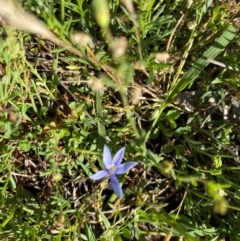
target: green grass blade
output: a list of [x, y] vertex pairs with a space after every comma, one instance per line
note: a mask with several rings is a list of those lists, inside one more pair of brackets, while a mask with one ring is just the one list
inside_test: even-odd
[[102, 117], [103, 117], [102, 113], [102, 109], [101, 98], [100, 93], [96, 93], [96, 108], [98, 117], [99, 117], [97, 122], [98, 124], [98, 132], [99, 136], [104, 137], [106, 136], [106, 132], [104, 124], [102, 122]]

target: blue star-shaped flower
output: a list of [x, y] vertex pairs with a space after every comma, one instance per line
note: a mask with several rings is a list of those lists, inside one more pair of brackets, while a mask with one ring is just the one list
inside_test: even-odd
[[130, 170], [133, 167], [139, 163], [135, 162], [129, 162], [121, 164], [124, 155], [125, 149], [125, 147], [121, 148], [115, 155], [112, 160], [111, 154], [109, 148], [105, 145], [104, 144], [103, 157], [103, 161], [105, 168], [105, 170], [101, 170], [96, 173], [90, 177], [90, 178], [94, 180], [98, 180], [108, 176], [110, 176], [110, 182], [115, 193], [121, 198], [122, 198], [123, 194], [123, 192], [119, 182], [115, 174], [123, 174]]

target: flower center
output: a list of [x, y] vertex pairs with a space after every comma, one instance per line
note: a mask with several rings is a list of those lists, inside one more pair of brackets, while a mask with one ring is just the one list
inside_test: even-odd
[[116, 169], [117, 168], [115, 164], [110, 164], [109, 170], [110, 174], [113, 173]]

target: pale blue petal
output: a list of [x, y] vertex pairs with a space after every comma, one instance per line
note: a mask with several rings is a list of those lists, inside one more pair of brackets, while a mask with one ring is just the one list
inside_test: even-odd
[[115, 174], [123, 174], [127, 172], [132, 168], [138, 164], [137, 162], [126, 162], [128, 163], [121, 164], [119, 165], [115, 172]]
[[112, 163], [117, 167], [118, 167], [122, 160], [124, 155], [125, 149], [125, 147], [124, 147], [120, 149], [115, 155], [113, 159], [113, 162]]
[[105, 170], [101, 170], [99, 171], [90, 177], [91, 179], [95, 180], [99, 180], [107, 176], [108, 174], [109, 173]]
[[116, 176], [114, 174], [110, 176], [110, 182], [113, 189], [116, 194], [121, 198], [123, 197], [123, 192], [119, 182]]
[[103, 156], [103, 162], [106, 169], [109, 169], [111, 164], [112, 164], [112, 160], [111, 153], [107, 145], [104, 145]]

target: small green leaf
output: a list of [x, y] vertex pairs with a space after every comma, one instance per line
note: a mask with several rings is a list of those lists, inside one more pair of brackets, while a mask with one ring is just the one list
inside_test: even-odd
[[107, 218], [103, 212], [102, 213], [100, 209], [99, 211], [99, 214], [101, 218], [101, 220], [102, 220], [104, 224], [106, 229], [108, 229], [112, 226], [111, 225]]
[[195, 187], [197, 187], [197, 182], [195, 178], [191, 178], [191, 184]]
[[173, 150], [174, 152], [174, 146], [170, 144], [167, 144], [163, 146], [163, 152], [166, 154], [168, 154], [172, 152]]
[[175, 120], [179, 118], [180, 114], [179, 110], [177, 110], [173, 109], [173, 110], [168, 111], [166, 115], [169, 119]]
[[212, 169], [209, 171], [211, 174], [212, 175], [221, 175], [222, 173], [222, 171], [218, 169]]
[[85, 227], [85, 231], [87, 238], [86, 240], [90, 240], [95, 241], [96, 239], [93, 231], [91, 227], [92, 226], [89, 226], [86, 222]]
[[186, 135], [190, 133], [191, 131], [191, 127], [189, 126], [184, 126], [186, 127], [181, 127], [176, 130], [175, 130], [173, 134], [176, 136], [181, 135]]
[[28, 151], [31, 149], [31, 143], [27, 141], [24, 141], [24, 140], [20, 142], [19, 148], [22, 150], [27, 152]]
[[122, 238], [119, 236], [115, 236], [114, 239], [114, 241], [122, 241]]
[[129, 229], [125, 228], [124, 229], [123, 227], [122, 232], [123, 237], [124, 237], [129, 240], [131, 239], [131, 231]]
[[214, 155], [213, 158], [214, 165], [217, 169], [218, 168], [222, 167], [222, 158], [220, 156], [216, 155]]
[[169, 121], [170, 126], [172, 129], [176, 129], [177, 125], [175, 121], [171, 119]]
[[9, 179], [11, 187], [13, 190], [16, 190], [16, 183], [12, 175], [11, 174]]

